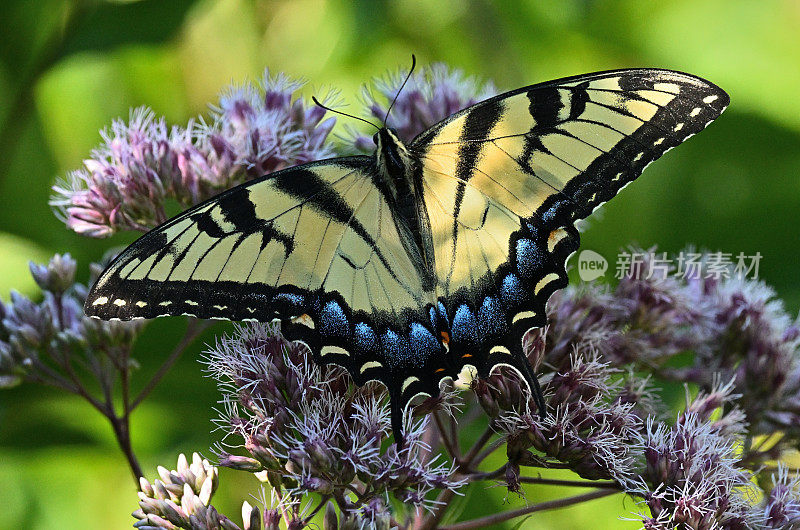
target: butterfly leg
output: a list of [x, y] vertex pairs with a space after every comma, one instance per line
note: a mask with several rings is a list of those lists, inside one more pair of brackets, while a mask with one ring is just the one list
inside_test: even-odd
[[536, 375], [522, 347], [521, 339], [513, 348], [514, 365], [520, 372], [528, 386], [530, 392], [539, 411], [540, 418], [544, 419], [547, 415], [546, 404]]
[[389, 393], [390, 397], [391, 425], [398, 452], [403, 449], [405, 440], [404, 441], [403, 420], [405, 405], [399, 393], [390, 389]]

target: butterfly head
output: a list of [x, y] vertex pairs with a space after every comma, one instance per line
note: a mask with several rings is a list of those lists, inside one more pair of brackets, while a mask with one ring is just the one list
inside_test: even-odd
[[395, 129], [383, 127], [373, 136], [373, 140], [376, 146], [376, 155], [379, 167], [387, 174], [391, 177], [398, 178], [406, 174], [407, 170], [410, 166], [410, 155], [405, 145], [399, 138]]

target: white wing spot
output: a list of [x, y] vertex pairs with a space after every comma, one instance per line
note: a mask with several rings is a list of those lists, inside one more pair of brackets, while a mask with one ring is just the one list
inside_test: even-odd
[[249, 307], [246, 308], [251, 314], [256, 312], [256, 309]]
[[224, 310], [228, 308], [228, 306], [219, 305], [215, 305], [212, 307], [218, 310]]
[[186, 305], [197, 306], [200, 304], [198, 302], [191, 300], [187, 300], [189, 299], [185, 300]]
[[653, 145], [657, 145], [656, 146], [661, 144], [665, 139], [666, 138], [662, 137], [658, 139], [653, 143], [655, 144]]
[[645, 152], [641, 152], [636, 155], [636, 156], [633, 160], [633, 162], [637, 162], [638, 161], [643, 157], [644, 153]]
[[678, 132], [679, 131], [684, 127], [684, 123], [682, 122], [681, 122], [677, 124], [676, 125], [673, 130], [674, 132]]
[[401, 393], [404, 393], [408, 386], [414, 383], [419, 381], [419, 378], [418, 378], [414, 376], [409, 376], [411, 377], [406, 378], [401, 387]]
[[94, 306], [99, 305], [103, 305], [107, 303], [109, 298], [104, 296], [97, 299], [91, 304]]
[[350, 353], [346, 349], [336, 346], [327, 345], [329, 346], [323, 346], [320, 351], [320, 355], [324, 357], [329, 354], [335, 354], [339, 355], [350, 356]]
[[142, 308], [148, 305], [147, 302], [141, 301], [137, 301], [135, 305], [138, 307]]
[[619, 171], [613, 179], [610, 180], [613, 182], [617, 181], [622, 177], [623, 173]]
[[706, 97], [702, 99], [702, 101], [707, 104], [709, 104], [717, 100], [719, 96], [715, 95], [711, 95]]
[[113, 304], [120, 307], [124, 306], [127, 302], [125, 300], [121, 299], [118, 299], [114, 300]]
[[524, 312], [517, 313], [512, 319], [512, 325], [516, 323], [518, 321], [524, 319], [531, 318], [536, 316], [536, 313], [532, 311], [522, 311]]
[[363, 364], [360, 369], [360, 373], [362, 373], [362, 374], [368, 370], [374, 368], [380, 368], [383, 366], [380, 362], [374, 361], [370, 361]]
[[490, 354], [499, 353], [503, 353], [509, 355], [511, 355], [511, 351], [506, 347], [501, 345], [496, 345], [490, 349]]
[[159, 303], [159, 306], [168, 306], [172, 304], [172, 301], [164, 301]]
[[695, 107], [690, 113], [690, 117], [696, 117], [700, 113], [702, 109], [699, 107]]

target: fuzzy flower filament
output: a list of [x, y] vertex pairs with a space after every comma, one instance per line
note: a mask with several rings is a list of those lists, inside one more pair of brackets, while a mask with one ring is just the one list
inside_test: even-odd
[[158, 118], [147, 108], [132, 110], [128, 123], [115, 120], [110, 129], [102, 132], [103, 142], [84, 163], [84, 168], [72, 172], [53, 188], [54, 193], [51, 204], [70, 230], [91, 237], [106, 237], [120, 230], [146, 231], [167, 220], [167, 200], [176, 200], [184, 207], [196, 204], [226, 189], [283, 168], [331, 156], [333, 152], [326, 141], [336, 119], [323, 120], [325, 112], [321, 107], [308, 105], [295, 94], [302, 85], [283, 76], [271, 76], [266, 72], [260, 86], [249, 84], [229, 89], [211, 109], [210, 120], [191, 121], [187, 126], [168, 128], [164, 118]]

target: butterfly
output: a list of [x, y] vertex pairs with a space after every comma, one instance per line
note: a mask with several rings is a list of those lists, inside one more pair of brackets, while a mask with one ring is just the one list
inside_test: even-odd
[[438, 396], [442, 381], [456, 378], [465, 368], [487, 377], [496, 366], [510, 366], [523, 376], [542, 415], [547, 411], [537, 379], [523, 351], [522, 337], [529, 329], [546, 325], [546, 300], [567, 283], [566, 261], [580, 244], [575, 222], [588, 216], [641, 174], [647, 165], [710, 124], [728, 106], [729, 96], [716, 85], [693, 75], [661, 69], [627, 69], [586, 74], [528, 86], [495, 96], [453, 114], [408, 142], [384, 124], [374, 136], [375, 154], [328, 159], [281, 170], [239, 185], [185, 211], [141, 237], [118, 255], [93, 285], [84, 305], [87, 316], [124, 320], [182, 314], [205, 318], [263, 321], [281, 320], [284, 337], [307, 345], [316, 363], [343, 365], [358, 385], [377, 380], [388, 388], [394, 437], [402, 446], [402, 419], [409, 402], [418, 395]]

